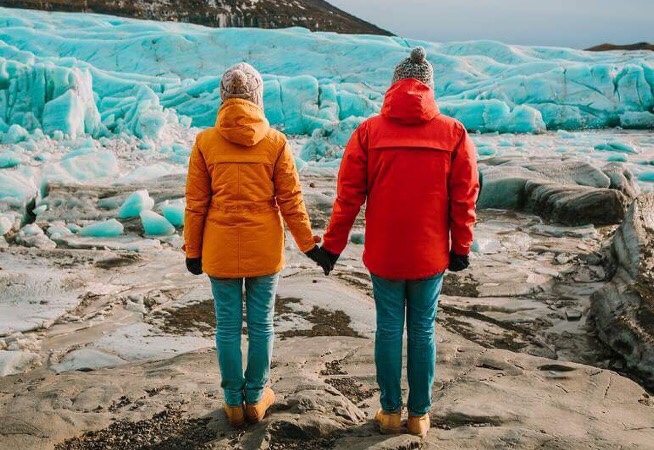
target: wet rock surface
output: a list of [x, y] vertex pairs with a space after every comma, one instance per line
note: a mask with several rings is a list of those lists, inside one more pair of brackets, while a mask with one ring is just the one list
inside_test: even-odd
[[[27, 249], [11, 239], [9, 248], [0, 251], [0, 309], [13, 317], [0, 332], [0, 355], [11, 355], [11, 364], [0, 363], [11, 370], [0, 381], [0, 441], [9, 448], [62, 449], [349, 449], [614, 448], [650, 448], [654, 437], [654, 402], [641, 384], [636, 365], [626, 365], [619, 349], [601, 342], [589, 317], [592, 292], [614, 289], [616, 301], [624, 302], [623, 292], [615, 289], [618, 272], [638, 288], [651, 283], [648, 258], [651, 194], [639, 198], [613, 242], [614, 257], [603, 252], [614, 227], [560, 226], [534, 215], [511, 211], [484, 210], [480, 214], [471, 269], [457, 274], [447, 273], [440, 302], [437, 331], [438, 360], [431, 431], [424, 441], [410, 435], [380, 436], [371, 421], [379, 405], [374, 363], [375, 314], [370, 279], [361, 262], [362, 245], [350, 243], [330, 279], [288, 243], [288, 266], [281, 275], [275, 315], [277, 341], [270, 381], [279, 398], [263, 423], [232, 431], [221, 409], [222, 397], [213, 341], [213, 304], [208, 280], [185, 273], [183, 256], [169, 240], [156, 239], [153, 247], [134, 228], [123, 237], [98, 240], [111, 245]], [[307, 203], [314, 223], [327, 223], [334, 179], [314, 175], [305, 179]], [[147, 187], [158, 201], [177, 196], [167, 182]], [[96, 204], [105, 195], [101, 188], [89, 191], [89, 204]], [[597, 183], [613, 183], [613, 177], [593, 172]], [[358, 218], [355, 232], [360, 232], [364, 223]], [[96, 213], [82, 208], [79, 217]], [[123, 245], [126, 238], [133, 247], [128, 252]], [[542, 177], [554, 176], [540, 168]], [[39, 275], [30, 283], [28, 273]]]
[[625, 220], [617, 230], [610, 248], [610, 268], [614, 274], [611, 281], [592, 295], [592, 311], [599, 337], [624, 358], [627, 365], [641, 373], [650, 388], [654, 386], [654, 193], [646, 193], [637, 198], [628, 210]]
[[571, 226], [591, 224], [598, 225], [608, 225], [621, 223], [629, 203], [639, 192], [637, 181], [629, 169], [619, 163], [611, 163], [600, 169], [581, 161], [558, 161], [533, 163], [513, 158], [493, 158], [482, 161], [480, 166], [484, 182], [479, 201], [479, 208], [505, 208], [531, 212], [547, 220]]

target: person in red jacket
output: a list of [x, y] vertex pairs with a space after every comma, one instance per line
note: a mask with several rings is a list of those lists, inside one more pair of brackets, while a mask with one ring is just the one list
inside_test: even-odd
[[374, 418], [384, 433], [400, 433], [402, 397], [401, 387], [402, 339], [406, 320], [408, 340], [407, 367], [409, 388], [407, 429], [410, 433], [424, 436], [429, 428], [429, 414], [435, 367], [435, 324], [437, 305], [445, 269], [459, 271], [469, 267], [468, 255], [473, 241], [473, 227], [476, 220], [475, 205], [479, 190], [475, 146], [461, 123], [440, 113], [434, 97], [433, 67], [426, 59], [425, 49], [419, 46], [396, 68], [392, 86], [387, 92], [381, 114], [364, 121], [353, 134], [345, 150], [338, 177], [337, 196], [323, 246], [334, 264], [346, 246], [350, 231], [362, 205], [366, 203], [366, 225], [363, 261], [371, 273], [377, 313], [375, 356], [382, 408]]

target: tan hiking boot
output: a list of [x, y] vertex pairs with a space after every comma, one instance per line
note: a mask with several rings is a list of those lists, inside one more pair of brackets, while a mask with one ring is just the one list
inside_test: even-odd
[[412, 416], [410, 415], [407, 421], [407, 428], [409, 433], [424, 438], [427, 434], [430, 428], [430, 418], [428, 414], [421, 416]]
[[265, 417], [266, 413], [270, 407], [274, 404], [275, 398], [275, 394], [271, 388], [266, 387], [264, 390], [263, 395], [261, 399], [258, 403], [253, 405], [249, 404], [246, 404], [246, 417], [249, 422], [254, 423], [260, 422]]
[[232, 407], [225, 404], [224, 408], [227, 418], [229, 422], [232, 427], [236, 428], [240, 427], [244, 425], [245, 419], [244, 409], [242, 406], [238, 407]]
[[401, 412], [390, 413], [380, 409], [375, 416], [375, 422], [379, 427], [381, 434], [401, 434]]

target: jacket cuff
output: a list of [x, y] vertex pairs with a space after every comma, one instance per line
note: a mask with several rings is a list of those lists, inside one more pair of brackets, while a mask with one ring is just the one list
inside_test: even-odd
[[317, 245], [312, 238], [311, 241], [303, 242], [302, 244], [298, 243], [298, 246], [301, 252], [305, 254], [317, 246]]
[[194, 259], [201, 258], [201, 250], [189, 249], [185, 243], [182, 247], [182, 249], [185, 253], [187, 259]]
[[453, 242], [451, 247], [451, 251], [456, 254], [462, 256], [468, 255], [470, 253], [471, 245], [472, 244], [464, 245]]
[[322, 248], [331, 254], [336, 255], [341, 255], [344, 250], [347, 243], [343, 246], [342, 247], [335, 243], [324, 238], [324, 242]]

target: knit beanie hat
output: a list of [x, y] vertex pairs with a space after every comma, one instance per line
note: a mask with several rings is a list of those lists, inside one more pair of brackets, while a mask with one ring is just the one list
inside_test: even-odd
[[434, 87], [434, 73], [432, 65], [426, 60], [426, 50], [422, 47], [416, 47], [411, 53], [410, 57], [405, 59], [396, 67], [392, 82], [394, 84], [403, 79], [416, 79], [424, 83], [433, 89]]
[[222, 78], [220, 86], [220, 93], [223, 101], [233, 98], [238, 98], [247, 100], [263, 108], [263, 81], [259, 72], [250, 65], [244, 62], [237, 64], [226, 70]]

